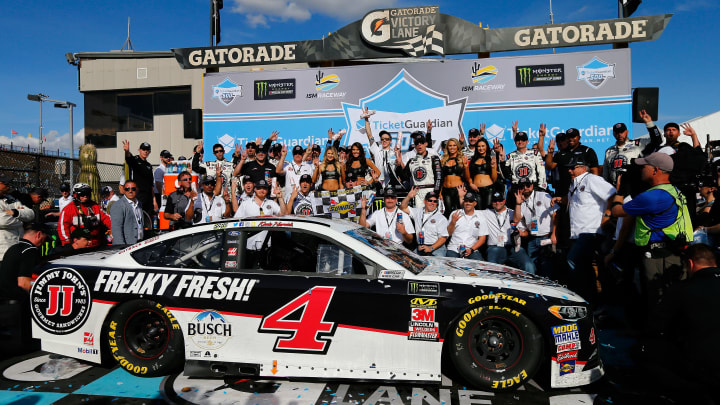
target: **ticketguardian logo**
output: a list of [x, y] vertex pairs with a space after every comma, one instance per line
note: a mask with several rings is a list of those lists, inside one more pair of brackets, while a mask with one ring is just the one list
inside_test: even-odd
[[[377, 130], [426, 130], [426, 122], [422, 121], [404, 120], [406, 121], [372, 121], [371, 124], [372, 129]], [[433, 119], [431, 122], [434, 128], [449, 128], [454, 126], [454, 122], [450, 120], [443, 120]]]

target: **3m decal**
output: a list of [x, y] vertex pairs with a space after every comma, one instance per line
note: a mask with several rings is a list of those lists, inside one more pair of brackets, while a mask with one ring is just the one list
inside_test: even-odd
[[67, 268], [56, 268], [44, 272], [35, 282], [30, 292], [32, 315], [36, 323], [44, 330], [56, 334], [68, 334], [80, 328], [85, 322], [89, 314], [91, 306], [91, 300], [89, 288], [80, 275], [74, 270]]
[[409, 323], [408, 334], [408, 340], [438, 341], [439, 337], [439, 324], [436, 320], [436, 309], [420, 308], [411, 308], [411, 319]]
[[408, 295], [423, 295], [438, 296], [440, 291], [439, 284], [437, 283], [410, 282], [409, 282], [408, 285]]
[[240, 278], [228, 276], [224, 277], [186, 274], [179, 277], [175, 274], [158, 274], [127, 271], [103, 270], [99, 273], [93, 288], [94, 291], [98, 291], [122, 294], [134, 294], [161, 295], [171, 291], [173, 296], [191, 298], [202, 298], [220, 300], [248, 301], [253, 287], [260, 280]]
[[[317, 286], [307, 291], [264, 318], [261, 323], [258, 332], [265, 333], [280, 334], [275, 343], [274, 351], [326, 354], [332, 340], [326, 337], [333, 336], [336, 328], [336, 323], [324, 321], [325, 316], [335, 291], [335, 287]], [[298, 310], [302, 311], [298, 319], [287, 319]]]
[[213, 310], [206, 310], [195, 315], [191, 321], [187, 326], [187, 334], [193, 342], [199, 347], [203, 349], [218, 349], [225, 345], [232, 336], [232, 325], [219, 313]]

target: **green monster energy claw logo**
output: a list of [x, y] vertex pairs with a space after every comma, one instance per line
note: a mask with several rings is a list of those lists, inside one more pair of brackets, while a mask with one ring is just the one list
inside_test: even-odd
[[530, 81], [531, 73], [531, 68], [527, 67], [523, 67], [525, 68], [518, 68], [518, 72], [520, 79], [521, 83], [526, 86], [529, 85]]
[[409, 286], [409, 293], [412, 294], [417, 294], [419, 291], [419, 283], [415, 282], [410, 282], [408, 288]]
[[259, 98], [265, 98], [267, 95], [267, 91], [268, 83], [265, 81], [259, 81], [255, 83], [256, 87], [256, 96]]

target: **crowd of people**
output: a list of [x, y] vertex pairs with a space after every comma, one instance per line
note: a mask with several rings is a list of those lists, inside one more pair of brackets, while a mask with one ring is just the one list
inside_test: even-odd
[[[516, 149], [508, 152], [497, 139], [490, 143], [484, 136], [485, 124], [436, 145], [432, 138], [432, 121], [426, 123], [426, 132], [412, 132], [412, 149], [402, 150], [391, 132], [380, 131], [376, 138], [371, 129], [372, 111], [365, 107], [363, 114], [368, 150], [359, 141], [345, 148], [338, 144], [345, 131], [328, 131], [327, 145], [289, 148], [277, 142], [278, 133], [234, 148], [231, 160], [227, 160], [225, 147], [216, 143], [212, 148], [213, 160], [203, 160], [203, 142], [194, 147], [191, 163], [178, 173], [175, 191], [165, 195], [165, 174], [175, 157], [165, 149], [160, 154], [161, 165], [154, 169], [148, 160], [152, 147], [146, 142], [139, 145], [137, 155], [131, 154], [129, 142], [123, 141], [127, 170], [120, 182], [117, 196], [112, 187], [102, 188], [102, 202], [92, 202], [89, 184], [63, 185], [57, 213], [42, 211], [40, 204], [24, 203], [10, 195], [8, 178], [0, 177], [0, 255], [3, 267], [17, 265], [17, 255], [26, 254], [27, 249], [10, 249], [19, 243], [36, 246], [42, 244], [44, 228], [38, 225], [22, 228], [36, 219], [57, 216], [59, 239], [65, 251], [107, 244], [132, 244], [143, 239], [157, 216], [162, 214], [173, 230], [228, 218], [285, 214], [315, 215], [314, 191], [336, 192], [359, 187], [363, 190], [358, 223], [424, 256], [443, 256], [503, 263], [565, 284], [595, 305], [604, 301], [606, 293], [624, 296], [625, 304], [636, 309], [639, 319], [653, 310], [673, 286], [689, 276], [683, 261], [689, 244], [702, 243], [717, 248], [713, 240], [720, 231], [720, 209], [713, 204], [718, 196], [718, 166], [701, 146], [692, 126], [667, 123], [661, 132], [645, 111], [639, 112], [649, 131], [648, 138], [629, 140], [627, 125], [619, 122], [612, 127], [616, 143], [605, 151], [602, 163], [592, 148], [582, 144], [580, 131], [574, 127], [556, 134], [545, 147], [548, 126], [540, 124], [537, 143], [530, 146], [527, 132], [519, 131], [517, 120], [511, 125]], [[35, 190], [33, 200], [43, 200], [42, 190]], [[26, 290], [30, 285], [23, 281], [17, 287]]]

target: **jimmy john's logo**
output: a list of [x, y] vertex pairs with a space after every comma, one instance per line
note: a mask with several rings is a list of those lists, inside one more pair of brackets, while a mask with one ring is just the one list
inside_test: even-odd
[[222, 347], [232, 336], [232, 325], [225, 319], [223, 315], [213, 310], [206, 310], [196, 315], [187, 326], [187, 334], [196, 345], [203, 349], [217, 349]]
[[411, 56], [421, 56], [432, 53], [444, 55], [443, 33], [440, 29], [441, 24], [438, 6], [415, 7], [375, 10], [365, 15], [361, 23], [361, 36], [368, 43], [382, 48], [399, 49]]
[[177, 274], [168, 274], [122, 271], [101, 270], [98, 275], [92, 291], [120, 294], [151, 295], [160, 296], [170, 294], [176, 297], [197, 298], [221, 300], [248, 301], [253, 288], [260, 280], [254, 279], [185, 274], [181, 276]]
[[229, 78], [225, 78], [225, 80], [215, 86], [212, 86], [213, 95], [212, 96], [213, 99], [217, 99], [226, 106], [228, 106], [237, 98], [242, 97], [242, 86], [235, 83], [231, 80]]
[[56, 268], [47, 271], [40, 275], [33, 285], [30, 295], [32, 315], [36, 323], [43, 329], [51, 333], [63, 335], [75, 331], [84, 324], [90, 312], [91, 304], [90, 292], [88, 286], [80, 275], [74, 270], [67, 268]]

